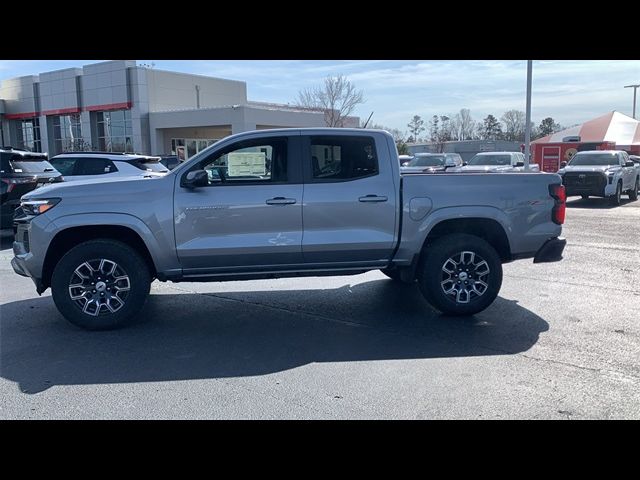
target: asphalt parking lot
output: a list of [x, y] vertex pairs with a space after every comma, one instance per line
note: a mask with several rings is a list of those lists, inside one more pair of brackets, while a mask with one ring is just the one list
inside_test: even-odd
[[12, 256], [10, 235], [2, 238], [0, 257], [0, 419], [13, 418], [275, 418], [506, 419], [581, 419], [640, 418], [640, 200], [613, 209], [602, 199], [585, 200], [570, 198], [564, 233], [569, 242], [562, 263], [535, 265], [529, 260], [507, 264], [500, 296], [490, 308], [475, 317], [457, 319], [441, 316], [427, 305], [415, 286], [399, 286], [376, 271], [357, 276], [218, 283], [155, 283], [141, 321], [128, 329], [110, 332], [84, 332], [67, 323], [56, 310], [48, 292], [39, 298], [30, 280], [14, 274], [9, 263]]

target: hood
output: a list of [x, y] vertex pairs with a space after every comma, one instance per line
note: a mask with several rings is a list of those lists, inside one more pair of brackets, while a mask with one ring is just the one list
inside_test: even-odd
[[63, 182], [47, 185], [27, 193], [22, 198], [22, 200], [37, 198], [77, 196], [114, 195], [119, 195], [140, 190], [145, 190], [148, 185], [162, 180], [171, 175], [165, 174], [161, 175], [138, 176], [128, 177], [117, 177], [97, 179]]
[[562, 169], [560, 169], [558, 173], [581, 172], [583, 173], [588, 172], [602, 172], [602, 173], [610, 171], [615, 171], [620, 169], [620, 166], [616, 165], [603, 165], [601, 166], [567, 166]]

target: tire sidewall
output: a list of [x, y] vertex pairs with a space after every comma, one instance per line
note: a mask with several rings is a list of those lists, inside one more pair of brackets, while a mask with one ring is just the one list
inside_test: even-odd
[[[439, 239], [431, 245], [426, 246], [427, 252], [421, 270], [419, 285], [421, 292], [432, 305], [442, 312], [448, 315], [471, 315], [486, 309], [496, 298], [500, 290], [502, 282], [502, 263], [499, 256], [493, 247], [484, 240], [476, 236], [465, 234], [452, 234]], [[446, 260], [463, 251], [472, 251], [486, 260], [490, 270], [489, 279], [489, 286], [483, 295], [466, 304], [460, 304], [444, 293], [441, 286], [441, 270]]]
[[[136, 251], [124, 243], [113, 240], [95, 240], [82, 243], [72, 249], [63, 256], [54, 269], [51, 282], [52, 296], [58, 310], [68, 321], [79, 327], [90, 330], [107, 330], [121, 327], [131, 322], [142, 308], [149, 293], [151, 279], [148, 268], [144, 261]], [[82, 312], [70, 297], [68, 291], [69, 282], [75, 269], [85, 261], [100, 258], [104, 258], [115, 262], [123, 268], [129, 277], [130, 283], [130, 290], [123, 307], [116, 312], [107, 315], [93, 316]]]

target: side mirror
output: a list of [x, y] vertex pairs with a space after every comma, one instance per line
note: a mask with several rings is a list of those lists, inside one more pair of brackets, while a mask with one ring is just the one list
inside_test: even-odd
[[625, 167], [634, 167], [635, 165], [636, 164], [632, 161], [628, 161], [625, 163]]
[[560, 168], [565, 168], [567, 166], [567, 162], [566, 161], [562, 161], [560, 164]]
[[524, 167], [524, 162], [520, 161], [519, 161], [514, 165], [517, 167]]
[[465, 161], [463, 161], [462, 166], [466, 166], [469, 164]]
[[209, 180], [207, 172], [204, 170], [194, 170], [187, 173], [183, 178], [181, 183], [181, 187], [192, 189], [198, 187], [209, 186]]

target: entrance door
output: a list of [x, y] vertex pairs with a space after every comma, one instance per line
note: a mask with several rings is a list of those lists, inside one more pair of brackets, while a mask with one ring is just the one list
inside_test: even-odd
[[560, 158], [560, 147], [542, 147], [542, 171], [547, 172], [555, 173], [559, 170]]

